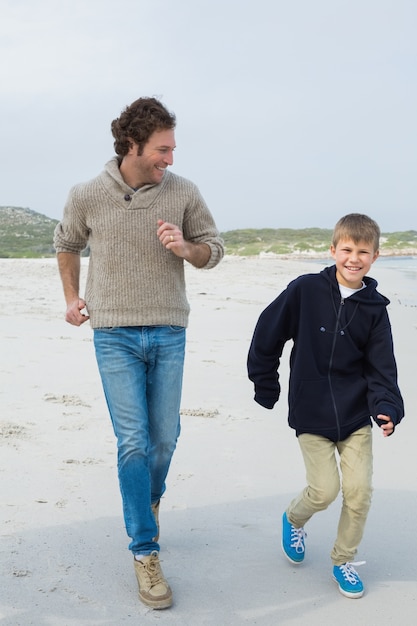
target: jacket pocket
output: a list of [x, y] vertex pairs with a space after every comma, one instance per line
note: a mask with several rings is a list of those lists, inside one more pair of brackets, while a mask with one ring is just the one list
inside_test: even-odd
[[289, 420], [292, 427], [299, 430], [305, 430], [308, 432], [318, 432], [336, 427], [336, 419], [331, 390], [328, 379], [307, 380], [302, 380], [292, 385], [289, 395]]

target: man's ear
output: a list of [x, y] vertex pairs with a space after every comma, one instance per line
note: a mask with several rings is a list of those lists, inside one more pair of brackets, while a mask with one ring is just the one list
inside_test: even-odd
[[130, 137], [128, 137], [129, 151], [130, 155], [132, 153], [132, 149], [133, 151], [137, 145], [135, 141]]

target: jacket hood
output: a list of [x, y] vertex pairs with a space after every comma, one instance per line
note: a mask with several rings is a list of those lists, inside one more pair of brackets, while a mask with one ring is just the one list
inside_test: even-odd
[[[359, 303], [363, 303], [375, 306], [388, 306], [390, 300], [378, 292], [377, 289], [378, 284], [376, 280], [366, 275], [363, 280], [367, 288], [358, 291], [349, 297], [349, 300]], [[337, 290], [337, 298], [340, 299], [340, 293], [339, 284], [336, 278], [336, 264], [325, 268], [319, 273], [325, 280], [329, 282], [330, 287]]]

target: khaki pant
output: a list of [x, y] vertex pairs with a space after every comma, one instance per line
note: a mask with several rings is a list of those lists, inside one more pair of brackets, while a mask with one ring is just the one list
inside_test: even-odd
[[340, 477], [336, 453], [339, 454], [342, 485], [343, 502], [336, 539], [331, 556], [334, 565], [340, 565], [352, 561], [362, 538], [372, 495], [372, 430], [370, 425], [355, 432], [345, 440], [335, 443], [319, 435], [303, 434], [298, 437], [306, 469], [307, 486], [291, 503], [286, 511], [288, 520], [297, 528], [304, 526], [314, 513], [326, 509], [336, 498], [340, 489]]

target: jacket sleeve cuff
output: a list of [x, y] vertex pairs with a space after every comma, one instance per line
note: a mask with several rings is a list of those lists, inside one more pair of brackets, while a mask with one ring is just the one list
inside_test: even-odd
[[263, 396], [258, 395], [260, 394], [255, 393], [254, 400], [259, 404], [265, 408], [269, 409], [273, 408], [278, 399], [279, 398], [274, 398]]
[[376, 414], [374, 420], [379, 426], [384, 422], [376, 418], [376, 415], [381, 414], [389, 416], [394, 425], [397, 426], [401, 420], [401, 415], [399, 415], [396, 409], [391, 405], [386, 404], [382, 404], [377, 407]]

